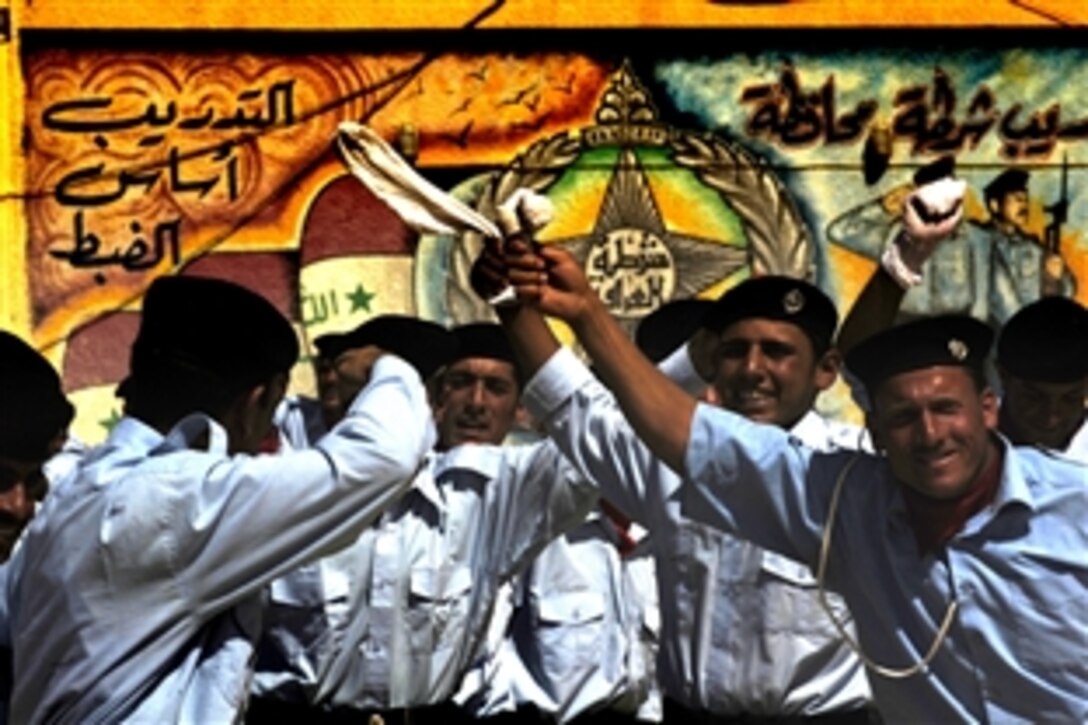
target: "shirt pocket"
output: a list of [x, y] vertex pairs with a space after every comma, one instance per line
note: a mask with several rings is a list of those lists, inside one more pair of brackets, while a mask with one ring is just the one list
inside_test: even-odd
[[428, 654], [436, 650], [460, 646], [469, 612], [473, 578], [471, 570], [465, 566], [451, 568], [433, 567], [414, 568], [410, 574], [409, 595], [405, 620], [409, 628], [408, 636], [411, 652], [418, 654]]
[[541, 597], [537, 604], [536, 637], [543, 667], [553, 681], [574, 675], [592, 666], [602, 657], [607, 643], [603, 641], [606, 613], [605, 599], [601, 593], [593, 591], [572, 591], [568, 592], [553, 592]]
[[[761, 564], [761, 574], [765, 584], [762, 588], [765, 597], [764, 606], [767, 631], [818, 635], [831, 638], [838, 638], [838, 632], [819, 600], [817, 582], [808, 566], [773, 552], [764, 551]], [[846, 626], [851, 620], [851, 616], [843, 600], [835, 593], [825, 592], [828, 606], [835, 618]]]

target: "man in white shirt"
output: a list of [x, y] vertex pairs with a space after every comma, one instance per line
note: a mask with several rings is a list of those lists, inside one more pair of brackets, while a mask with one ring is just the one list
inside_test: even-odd
[[[321, 562], [319, 576], [309, 586], [323, 605], [305, 625], [318, 628], [312, 648], [290, 655], [303, 664], [295, 670], [308, 673], [303, 685], [309, 716], [333, 721], [379, 715], [387, 722], [440, 720], [446, 723], [466, 716], [449, 704], [464, 676], [480, 656], [500, 588], [550, 540], [582, 519], [597, 497], [596, 489], [578, 476], [553, 445], [497, 446], [515, 421], [521, 384], [509, 345], [496, 324], [479, 324], [453, 330], [457, 351], [434, 381], [434, 408], [440, 434], [439, 446], [402, 500], [350, 546]], [[366, 348], [348, 348], [336, 360], [337, 378], [343, 394], [366, 378]], [[276, 717], [272, 706], [262, 716]]]
[[[274, 580], [269, 587], [261, 639], [257, 647], [251, 699], [246, 714], [247, 723], [278, 722], [285, 718], [312, 718], [324, 715], [307, 705], [317, 686], [318, 651], [331, 645], [332, 619], [344, 610], [342, 592], [346, 574], [336, 568], [337, 557], [327, 557], [308, 563]], [[365, 386], [382, 351], [392, 351], [414, 367], [422, 381], [429, 382], [434, 372], [451, 359], [457, 343], [444, 327], [411, 316], [388, 314], [375, 316], [347, 332], [325, 334], [314, 340], [317, 398], [287, 396], [277, 410], [275, 420], [279, 452], [309, 450], [346, 415], [345, 401], [350, 402]]]
[[369, 385], [354, 399], [343, 421], [311, 450], [276, 456], [252, 455], [267, 435], [299, 349], [291, 324], [264, 298], [229, 282], [195, 277], [164, 277], [154, 281], [144, 297], [140, 328], [132, 351], [130, 374], [117, 391], [125, 400], [125, 415], [104, 444], [94, 450], [50, 494], [14, 560], [8, 583], [15, 676], [11, 715], [16, 722], [230, 722], [246, 707], [254, 641], [260, 628], [262, 591], [276, 576], [348, 543], [405, 491], [435, 437], [418, 374], [396, 356], [385, 355], [375, 364]]

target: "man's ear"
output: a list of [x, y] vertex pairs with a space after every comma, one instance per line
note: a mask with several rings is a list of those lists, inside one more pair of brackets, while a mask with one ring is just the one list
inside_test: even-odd
[[823, 391], [831, 387], [837, 379], [842, 366], [842, 354], [835, 348], [831, 348], [821, 356], [816, 365], [814, 381], [818, 390]]
[[697, 372], [706, 383], [712, 383], [717, 373], [721, 360], [720, 334], [711, 331], [705, 328], [699, 328], [691, 337], [687, 343], [689, 355]]
[[250, 403], [266, 409], [275, 407], [286, 394], [288, 379], [288, 373], [276, 373], [270, 377], [254, 386], [247, 394]]
[[233, 452], [253, 453], [257, 451], [263, 437], [270, 432], [266, 429], [276, 407], [285, 395], [288, 382], [288, 373], [277, 373], [242, 391], [228, 409], [227, 414], [223, 422], [228, 431], [232, 445], [242, 446]]
[[997, 394], [988, 386], [980, 392], [980, 400], [983, 418], [984, 423], [989, 430], [996, 430], [998, 425], [999, 415], [999, 402]]

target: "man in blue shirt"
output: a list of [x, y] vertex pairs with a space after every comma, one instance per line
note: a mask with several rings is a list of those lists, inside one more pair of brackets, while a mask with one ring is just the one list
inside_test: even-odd
[[[590, 287], [577, 263], [561, 249], [532, 247], [516, 239], [506, 243], [507, 277], [522, 304], [567, 321], [607, 382], [636, 434], [686, 482], [678, 498], [684, 513], [810, 565], [825, 584], [843, 594], [856, 622], [859, 652], [867, 666], [876, 703], [887, 721], [1085, 721], [1088, 717], [1088, 670], [1083, 663], [1088, 637], [1088, 499], [1084, 466], [1034, 450], [1014, 448], [996, 434], [997, 398], [982, 382], [981, 367], [993, 335], [983, 323], [961, 316], [922, 320], [872, 337], [847, 354], [847, 365], [863, 382], [874, 402], [868, 425], [883, 456], [841, 452], [820, 454], [798, 445], [785, 432], [697, 402], [665, 378], [640, 355]], [[544, 344], [523, 350], [537, 364], [554, 352]], [[754, 475], [765, 483], [757, 489], [743, 484]]]

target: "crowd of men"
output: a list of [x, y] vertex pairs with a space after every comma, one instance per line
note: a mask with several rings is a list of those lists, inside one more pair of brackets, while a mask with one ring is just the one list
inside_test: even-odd
[[[300, 346], [289, 322], [259, 295], [224, 281], [197, 277], [160, 277], [145, 294], [128, 376], [118, 388], [125, 414], [103, 445], [59, 454], [74, 412], [50, 363], [15, 335], [0, 332], [0, 539], [4, 709], [14, 723], [155, 722], [666, 722], [671, 723], [1088, 722], [1088, 309], [1062, 296], [1025, 305], [998, 331], [966, 315], [941, 315], [894, 325], [905, 291], [920, 283], [925, 261], [956, 226], [962, 190], [944, 179], [920, 187], [881, 266], [844, 323], [829, 296], [809, 282], [778, 276], [753, 276], [714, 300], [670, 303], [645, 320], [634, 343], [611, 316], [570, 254], [514, 230], [487, 246], [472, 275], [481, 298], [512, 287], [517, 300], [495, 307], [499, 322], [446, 327], [412, 317], [386, 314], [314, 341], [317, 398], [284, 396]], [[844, 371], [866, 411], [866, 428], [830, 420], [816, 411], [816, 400]], [[557, 340], [545, 315], [568, 322], [593, 369]]]

